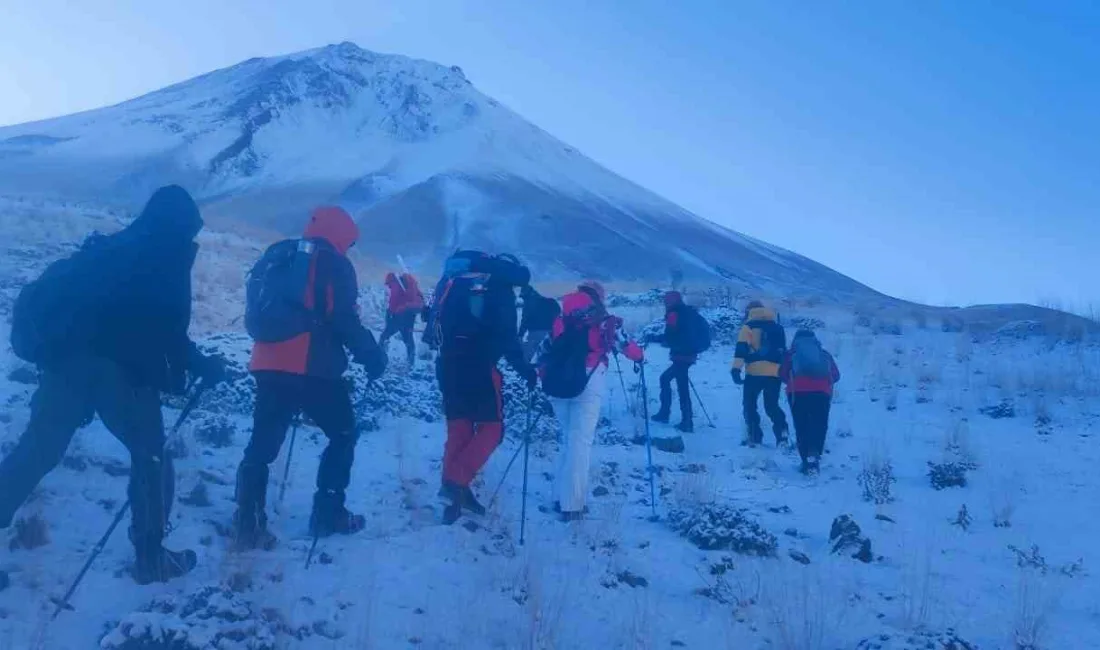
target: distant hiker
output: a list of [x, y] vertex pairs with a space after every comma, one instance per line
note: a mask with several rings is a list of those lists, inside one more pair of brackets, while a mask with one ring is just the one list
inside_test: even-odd
[[12, 349], [18, 356], [39, 366], [40, 376], [25, 434], [0, 465], [0, 527], [9, 527], [15, 513], [45, 475], [61, 461], [76, 431], [98, 415], [106, 428], [127, 447], [132, 457], [128, 493], [132, 507], [130, 538], [136, 553], [134, 579], [141, 584], [166, 581], [187, 573], [197, 564], [194, 551], [173, 552], [161, 546], [175, 496], [172, 458], [166, 455], [160, 392], [184, 393], [188, 373], [207, 387], [225, 379], [225, 361], [200, 354], [187, 335], [191, 314], [191, 272], [199, 246], [194, 240], [203, 225], [197, 204], [181, 186], [167, 186], [156, 191], [133, 223], [115, 235], [92, 234], [72, 257], [56, 262], [19, 294], [12, 315]]
[[801, 472], [809, 474], [818, 472], [826, 438], [834, 384], [840, 380], [840, 373], [834, 359], [822, 346], [812, 330], [802, 329], [797, 331], [780, 368], [780, 378], [785, 384], [798, 444], [798, 448], [802, 461]]
[[708, 324], [695, 308], [684, 303], [682, 294], [677, 291], [669, 291], [663, 296], [666, 309], [664, 333], [653, 340], [670, 350], [671, 365], [660, 377], [660, 408], [652, 418], [656, 422], [669, 423], [672, 398], [672, 384], [675, 380], [682, 420], [675, 428], [681, 432], [693, 433], [693, 411], [689, 372], [701, 353], [710, 347], [710, 332]]
[[[731, 372], [734, 383], [743, 385], [743, 412], [748, 431], [747, 444], [753, 446], [762, 444], [763, 434], [758, 407], [758, 398], [763, 394], [765, 410], [771, 422], [778, 447], [788, 442], [788, 428], [785, 415], [779, 403], [780, 388], [779, 367], [787, 351], [785, 330], [778, 322], [775, 312], [758, 301], [751, 301], [747, 308], [746, 321], [740, 330]], [[742, 379], [742, 369], [746, 375]]]
[[581, 283], [576, 292], [563, 297], [564, 313], [553, 322], [551, 336], [544, 342], [538, 358], [543, 390], [549, 397], [561, 429], [564, 445], [560, 454], [556, 480], [557, 508], [565, 522], [582, 518], [587, 495], [591, 452], [606, 387], [605, 377], [611, 354], [622, 353], [630, 360], [640, 364], [644, 356], [640, 347], [627, 339], [622, 330], [622, 319], [608, 314], [605, 305], [606, 293], [598, 282], [589, 280]]
[[270, 465], [277, 457], [289, 427], [300, 412], [309, 417], [325, 434], [329, 442], [320, 459], [310, 524], [311, 533], [318, 537], [359, 532], [366, 519], [347, 510], [346, 497], [358, 434], [348, 385], [341, 379], [348, 366], [347, 349], [373, 380], [384, 372], [387, 358], [369, 331], [362, 325], [357, 308], [358, 288], [356, 273], [346, 254], [359, 237], [359, 229], [348, 213], [339, 207], [320, 207], [313, 211], [302, 238], [281, 241], [268, 248], [251, 272], [247, 294], [246, 326], [255, 343], [250, 367], [257, 384], [253, 432], [238, 470], [235, 524], [238, 545], [243, 548], [269, 547], [275, 540], [267, 528], [266, 495]]
[[453, 523], [465, 509], [480, 515], [486, 511], [470, 489], [471, 482], [500, 443], [503, 435], [503, 407], [502, 376], [496, 366], [503, 357], [533, 390], [538, 382], [536, 372], [524, 356], [517, 334], [515, 288], [529, 283], [531, 273], [512, 256], [493, 256], [473, 251], [460, 251], [458, 261], [452, 258], [433, 304], [433, 318], [428, 327], [435, 331], [440, 351], [437, 361], [437, 370], [447, 424], [447, 438], [444, 451], [441, 495], [451, 501], [444, 515], [444, 523]]
[[526, 285], [521, 290], [521, 297], [523, 301], [522, 313], [518, 336], [524, 344], [524, 356], [530, 361], [543, 342], [549, 335], [562, 309], [557, 300], [540, 295], [531, 285]]
[[407, 349], [407, 361], [409, 369], [414, 368], [416, 357], [416, 344], [413, 334], [413, 330], [417, 316], [422, 312], [425, 306], [423, 295], [415, 278], [410, 273], [404, 273], [399, 276], [392, 272], [386, 275], [385, 282], [388, 292], [388, 303], [385, 327], [378, 343], [385, 352], [389, 339], [399, 333]]

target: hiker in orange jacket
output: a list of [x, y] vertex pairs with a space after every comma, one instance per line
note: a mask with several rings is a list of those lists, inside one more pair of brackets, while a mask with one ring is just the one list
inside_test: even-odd
[[425, 304], [423, 295], [414, 276], [409, 273], [404, 273], [399, 276], [390, 271], [384, 280], [388, 291], [388, 304], [385, 327], [379, 342], [382, 349], [386, 351], [389, 338], [399, 333], [407, 349], [407, 361], [409, 369], [414, 368], [416, 357], [416, 346], [413, 331], [417, 315], [421, 313]]

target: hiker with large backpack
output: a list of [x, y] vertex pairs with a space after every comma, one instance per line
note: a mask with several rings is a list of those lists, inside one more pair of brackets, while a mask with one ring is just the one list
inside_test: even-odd
[[529, 361], [533, 358], [535, 353], [550, 334], [558, 317], [561, 313], [562, 309], [557, 300], [542, 295], [530, 285], [526, 285], [521, 290], [521, 296], [523, 304], [519, 331], [518, 335], [524, 346], [524, 355]]
[[443, 458], [441, 495], [450, 502], [444, 514], [444, 522], [450, 524], [457, 520], [464, 510], [479, 514], [486, 512], [470, 488], [474, 478], [503, 439], [503, 378], [497, 366], [502, 357], [525, 380], [530, 391], [537, 386], [537, 375], [532, 365], [524, 357], [517, 333], [515, 288], [529, 283], [531, 273], [512, 256], [493, 256], [475, 251], [461, 251], [459, 261], [449, 260], [432, 308], [433, 315], [428, 327], [436, 332], [432, 338], [438, 345], [437, 371], [447, 425], [447, 436]]
[[16, 512], [45, 475], [61, 461], [76, 431], [98, 415], [106, 428], [126, 446], [132, 456], [128, 494], [133, 510], [129, 537], [137, 554], [133, 577], [140, 584], [166, 581], [190, 572], [197, 562], [194, 551], [171, 552], [162, 546], [174, 498], [174, 472], [171, 458], [165, 453], [165, 433], [161, 410], [161, 392], [185, 393], [189, 375], [207, 388], [226, 378], [225, 360], [201, 355], [188, 336], [191, 313], [191, 271], [198, 249], [195, 239], [203, 225], [198, 206], [183, 188], [169, 185], [156, 191], [133, 223], [115, 235], [91, 235], [74, 255], [51, 264], [39, 278], [22, 289], [13, 308], [11, 343], [15, 355], [38, 366], [40, 375], [25, 433], [0, 465], [0, 527], [9, 527]]
[[414, 276], [407, 272], [400, 275], [390, 272], [385, 276], [385, 283], [388, 293], [388, 301], [385, 325], [379, 341], [381, 348], [386, 351], [389, 338], [399, 333], [406, 347], [407, 355], [407, 365], [410, 370], [414, 367], [416, 359], [416, 345], [413, 333], [416, 317], [425, 309], [424, 297]]
[[603, 286], [595, 281], [589, 280], [580, 284], [575, 292], [563, 297], [563, 313], [554, 321], [550, 337], [544, 341], [537, 357], [543, 392], [549, 397], [561, 430], [564, 445], [559, 458], [555, 490], [557, 497], [556, 509], [565, 522], [583, 518], [588, 487], [591, 451], [606, 389], [606, 376], [610, 355], [622, 353], [631, 361], [639, 364], [645, 359], [641, 347], [627, 339], [622, 330], [623, 321], [607, 312], [605, 305], [606, 295]]
[[766, 307], [759, 301], [751, 301], [747, 307], [746, 319], [740, 331], [731, 370], [731, 376], [736, 384], [743, 386], [743, 411], [747, 429], [747, 445], [756, 446], [762, 443], [763, 435], [758, 407], [759, 398], [762, 394], [765, 410], [772, 424], [777, 447], [788, 444], [788, 428], [785, 415], [779, 403], [781, 384], [779, 376], [780, 365], [787, 351], [786, 334], [774, 311]]
[[653, 340], [670, 350], [671, 365], [660, 377], [660, 408], [652, 418], [656, 422], [669, 423], [672, 398], [672, 384], [675, 380], [682, 420], [675, 428], [682, 433], [694, 432], [692, 402], [689, 370], [698, 361], [698, 355], [710, 348], [710, 326], [696, 308], [686, 304], [681, 293], [677, 291], [669, 291], [663, 296], [666, 309], [664, 333]]
[[346, 509], [346, 497], [358, 433], [348, 385], [341, 379], [348, 366], [347, 350], [372, 379], [381, 376], [386, 367], [386, 356], [359, 318], [357, 276], [347, 253], [359, 237], [359, 228], [349, 214], [340, 207], [320, 207], [313, 211], [302, 238], [281, 241], [268, 248], [249, 274], [246, 301], [246, 328], [255, 342], [250, 367], [257, 384], [253, 432], [237, 474], [237, 510], [234, 521], [239, 548], [270, 548], [275, 540], [267, 527], [266, 498], [270, 464], [276, 460], [292, 421], [302, 412], [318, 425], [329, 440], [319, 465], [309, 529], [315, 538], [359, 532], [365, 525], [365, 518]]
[[795, 430], [799, 452], [802, 460], [801, 471], [805, 474], [816, 474], [820, 468], [820, 460], [824, 450], [834, 385], [840, 380], [840, 373], [833, 357], [824, 349], [812, 330], [800, 329], [796, 333], [780, 368], [780, 378], [785, 384]]
[[484, 252], [471, 250], [457, 250], [445, 261], [442, 274], [434, 289], [430, 303], [423, 309], [423, 317], [426, 326], [421, 340], [434, 351], [439, 351], [441, 334], [439, 326], [438, 311], [437, 307], [444, 290], [449, 282], [460, 275], [470, 272], [475, 262], [491, 257]]

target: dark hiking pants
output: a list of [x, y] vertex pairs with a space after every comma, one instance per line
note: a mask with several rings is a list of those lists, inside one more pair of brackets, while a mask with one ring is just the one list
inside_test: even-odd
[[242, 516], [263, 517], [270, 464], [276, 460], [293, 420], [299, 413], [303, 413], [319, 427], [328, 439], [328, 444], [321, 457], [316, 481], [317, 493], [331, 495], [334, 508], [342, 508], [354, 458], [354, 451], [358, 436], [348, 388], [342, 380], [321, 378], [278, 372], [256, 372], [257, 386], [253, 432], [238, 471], [237, 484], [237, 500]]
[[823, 453], [827, 433], [831, 401], [831, 396], [824, 393], [800, 393], [787, 395], [796, 433], [799, 452], [803, 461], [813, 457], [820, 459]]
[[165, 437], [159, 395], [156, 389], [134, 386], [115, 362], [85, 354], [42, 370], [39, 386], [32, 398], [30, 420], [26, 430], [15, 447], [0, 464], [0, 527], [10, 525], [15, 513], [43, 478], [60, 463], [76, 431], [98, 415], [106, 428], [126, 446], [131, 455], [131, 470], [128, 493], [132, 508], [131, 539], [135, 545], [159, 546], [164, 534], [174, 496], [174, 473], [171, 459], [164, 454]]
[[743, 393], [743, 403], [744, 417], [747, 427], [750, 441], [758, 444], [762, 442], [763, 434], [758, 406], [759, 397], [763, 395], [764, 407], [767, 414], [772, 423], [773, 432], [778, 442], [786, 436], [788, 428], [785, 415], [780, 405], [779, 400], [781, 389], [781, 381], [776, 377], [746, 375], [744, 380]]
[[693, 423], [693, 407], [692, 403], [689, 373], [692, 363], [681, 361], [673, 361], [671, 366], [660, 375], [660, 413], [664, 415], [669, 414], [671, 407], [671, 399], [672, 384], [675, 379], [681, 414], [683, 422]]
[[406, 346], [407, 358], [410, 367], [415, 363], [416, 353], [416, 345], [414, 335], [415, 322], [418, 310], [408, 310], [402, 313], [394, 314], [387, 312], [385, 326], [379, 342], [382, 349], [386, 349], [389, 339], [398, 333]]

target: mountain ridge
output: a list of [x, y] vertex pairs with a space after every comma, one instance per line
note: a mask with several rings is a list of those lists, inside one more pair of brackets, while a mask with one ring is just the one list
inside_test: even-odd
[[368, 232], [362, 245], [372, 254], [389, 259], [396, 253], [437, 261], [456, 246], [519, 251], [544, 275], [561, 278], [588, 275], [610, 280], [663, 280], [672, 275], [717, 283], [733, 283], [753, 291], [784, 293], [815, 292], [870, 300], [886, 298], [854, 280], [803, 257], [703, 219], [602, 166], [475, 88], [460, 68], [398, 55], [374, 53], [347, 42], [275, 57], [253, 58], [114, 105], [59, 118], [0, 128], [0, 191], [93, 199], [134, 207], [157, 186], [173, 181], [189, 188], [211, 212], [294, 233], [311, 205], [336, 202], [350, 209]]

